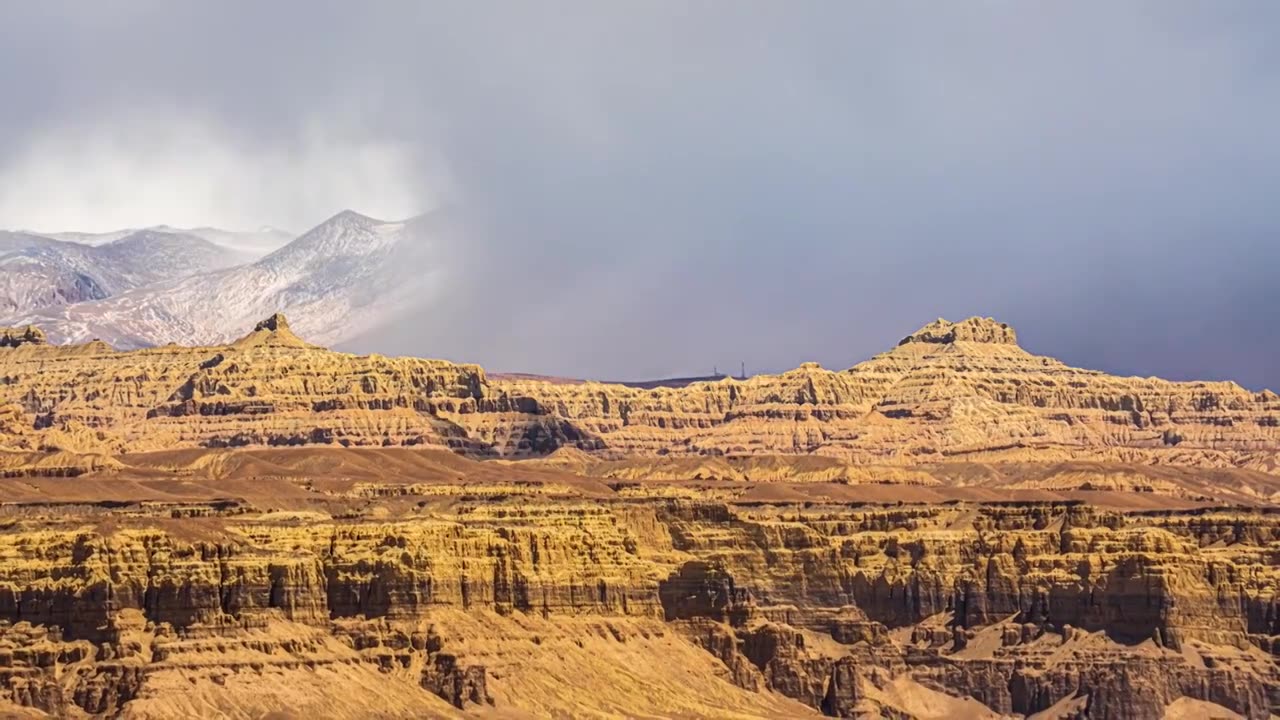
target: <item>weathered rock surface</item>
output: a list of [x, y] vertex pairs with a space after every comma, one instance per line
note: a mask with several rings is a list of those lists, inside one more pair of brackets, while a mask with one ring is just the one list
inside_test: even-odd
[[[972, 319], [955, 324], [938, 321], [907, 337], [897, 348], [844, 371], [832, 372], [809, 363], [783, 375], [697, 384], [678, 389], [639, 390], [594, 384], [510, 383], [491, 387], [502, 399], [492, 409], [531, 405], [588, 433], [589, 441], [561, 439], [580, 448], [629, 455], [720, 455], [813, 453], [864, 463], [914, 464], [969, 460], [1047, 460], [1088, 459], [1202, 466], [1242, 466], [1274, 472], [1279, 438], [1280, 398], [1269, 392], [1252, 393], [1230, 382], [1176, 383], [1153, 378], [1121, 378], [1074, 368], [1020, 349], [1012, 329], [990, 320]], [[462, 421], [509, 452], [519, 449], [500, 435], [508, 426], [482, 413]]]
[[47, 338], [44, 332], [36, 327], [29, 325], [21, 328], [0, 328], [0, 347], [10, 348], [28, 344], [47, 344]]
[[1027, 717], [1152, 718], [1219, 714], [1264, 719], [1280, 710], [1280, 419], [1280, 397], [1226, 383], [1177, 383], [1079, 370], [1021, 350], [1012, 329], [987, 319], [931, 323], [882, 355], [838, 373], [809, 364], [780, 375], [656, 388], [489, 379], [480, 367], [435, 360], [348, 355], [309, 345], [277, 314], [231, 345], [117, 352], [103, 343], [51, 346], [35, 328], [0, 333], [0, 711], [61, 717], [456, 717], [470, 715], [609, 717], [644, 711], [658, 717]]
[[[443, 446], [480, 457], [529, 457], [573, 447], [599, 458], [808, 454], [838, 458], [856, 465], [925, 465], [964, 461], [1001, 462], [1096, 460], [1119, 463], [1248, 469], [1275, 474], [1280, 466], [1280, 397], [1268, 391], [1252, 392], [1230, 382], [1171, 382], [1153, 378], [1122, 378], [1072, 367], [1022, 350], [1011, 327], [975, 317], [960, 323], [936, 322], [907, 337], [894, 349], [844, 371], [832, 372], [810, 363], [781, 375], [649, 389], [589, 382], [573, 384], [520, 380], [490, 381], [479, 367], [434, 360], [346, 355], [307, 345], [278, 314], [230, 346], [191, 348], [171, 346], [119, 353], [100, 342], [68, 347], [43, 345], [36, 330], [6, 333], [0, 348], [0, 402], [21, 406], [32, 431], [76, 425], [97, 434], [102, 446], [115, 451], [257, 445]], [[9, 443], [18, 448], [41, 446], [39, 437]]]
[[[1108, 509], [1075, 501], [873, 504], [648, 498], [561, 473], [469, 461], [441, 452], [369, 451], [383, 474], [317, 449], [262, 452], [202, 451], [149, 456], [111, 474], [29, 481], [41, 492], [72, 482], [109, 501], [72, 505], [33, 501], [0, 504], [0, 702], [63, 716], [224, 716], [231, 707], [257, 708], [259, 715], [296, 705], [322, 717], [449, 716], [482, 708], [543, 716], [624, 714], [638, 707], [680, 716], [1008, 717], [1073, 707], [1080, 718], [1161, 718], [1169, 707], [1221, 708], [1248, 718], [1267, 718], [1280, 707], [1280, 514], [1269, 508]], [[352, 706], [351, 695], [394, 698]], [[699, 484], [657, 480], [652, 489]]]

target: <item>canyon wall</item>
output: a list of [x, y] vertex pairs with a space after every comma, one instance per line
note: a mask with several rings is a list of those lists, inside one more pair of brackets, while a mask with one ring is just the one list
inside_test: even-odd
[[[63, 716], [76, 711], [139, 718], [184, 707], [167, 688], [186, 685], [214, 706], [248, 702], [265, 681], [329, 676], [335, 687], [382, 678], [425, 716], [491, 708], [609, 710], [595, 703], [592, 687], [539, 683], [539, 673], [556, 674], [554, 648], [574, 646], [616, 675], [630, 662], [644, 662], [670, 690], [667, 711], [714, 712], [697, 698], [719, 693], [734, 711], [862, 717], [930, 717], [924, 706], [993, 717], [1075, 707], [1078, 718], [1158, 718], [1180, 698], [1212, 704], [1249, 718], [1266, 718], [1280, 703], [1280, 568], [1280, 515], [1268, 510], [1206, 509], [1146, 513], [1103, 510], [1077, 503], [958, 503], [942, 506], [755, 505], [637, 497], [601, 501], [527, 494], [512, 485], [505, 498], [471, 499], [462, 485], [447, 505], [424, 502], [400, 519], [336, 519], [320, 513], [168, 505], [163, 512], [137, 505], [54, 513], [34, 507], [9, 511], [0, 551], [0, 695], [6, 703]], [[666, 675], [703, 671], [690, 687]]]
[[275, 315], [231, 345], [116, 351], [101, 342], [55, 347], [34, 327], [0, 332], [0, 714], [22, 717], [619, 717], [1093, 718], [1268, 717], [1280, 710], [1280, 397], [1226, 383], [1112, 377], [1027, 353], [1010, 327], [989, 319], [931, 323], [875, 358], [838, 372], [807, 364], [783, 374], [665, 387], [488, 377], [480, 367], [443, 361], [336, 353], [308, 344]]

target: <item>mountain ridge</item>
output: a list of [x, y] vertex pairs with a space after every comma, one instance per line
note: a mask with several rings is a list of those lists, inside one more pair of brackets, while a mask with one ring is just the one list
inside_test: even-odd
[[862, 464], [915, 465], [965, 459], [1002, 461], [1105, 459], [1203, 467], [1236, 467], [1275, 471], [1280, 444], [1280, 397], [1271, 391], [1251, 392], [1232, 382], [1178, 382], [1147, 378], [1121, 378], [1034, 355], [1007, 341], [1012, 330], [984, 317], [921, 330], [936, 341], [906, 343], [843, 370], [826, 370], [811, 362], [784, 373], [653, 388], [587, 382], [572, 384], [487, 376], [480, 366], [414, 358], [346, 354], [314, 346], [294, 335], [283, 315], [274, 315], [242, 338], [220, 345], [115, 351], [103, 343], [80, 345], [28, 344], [0, 351], [0, 372], [16, 380], [0, 388], [0, 402], [19, 405], [33, 432], [15, 445], [40, 446], [40, 426], [85, 426], [108, 448], [135, 450], [195, 446], [302, 444], [436, 445], [479, 457], [529, 457], [572, 447], [602, 458], [750, 455], [824, 455]]
[[250, 263], [173, 278], [82, 302], [9, 315], [2, 323], [12, 325], [39, 324], [57, 342], [83, 342], [97, 337], [123, 349], [176, 343], [192, 344], [227, 342], [259, 318], [279, 309], [291, 313], [302, 331], [321, 342], [333, 343], [364, 326], [380, 324], [416, 299], [429, 296], [440, 271], [418, 271], [428, 264], [434, 245], [430, 236], [437, 231], [429, 214], [398, 222], [385, 222], [346, 209], [280, 247]]
[[245, 260], [240, 253], [197, 236], [149, 229], [129, 233], [94, 246], [23, 233], [0, 233], [0, 311], [16, 317], [60, 307], [101, 300], [152, 284], [233, 266]]
[[206, 225], [194, 227], [181, 227], [162, 223], [153, 225], [99, 232], [65, 231], [48, 232], [26, 229], [16, 230], [15, 232], [89, 246], [106, 244], [135, 233], [149, 231], [195, 236], [230, 249], [254, 253], [255, 258], [296, 237], [295, 233], [268, 225], [264, 225], [252, 230], [232, 230]]

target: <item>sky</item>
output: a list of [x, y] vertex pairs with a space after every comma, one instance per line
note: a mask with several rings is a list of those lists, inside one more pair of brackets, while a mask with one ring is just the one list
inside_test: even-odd
[[477, 361], [493, 369], [617, 379], [709, 372], [713, 366], [775, 372], [811, 359], [837, 369], [869, 357], [935, 317], [994, 316], [1017, 327], [1025, 348], [1079, 365], [1125, 374], [1236, 380], [1248, 387], [1280, 387], [1280, 42], [1280, 4], [1272, 2], [824, 2], [387, 2], [53, 2], [5, 4], [0, 18], [0, 227], [86, 231], [155, 224], [306, 229], [345, 207], [390, 220], [446, 207], [463, 222], [448, 256], [451, 285], [398, 324], [361, 333], [357, 348]]

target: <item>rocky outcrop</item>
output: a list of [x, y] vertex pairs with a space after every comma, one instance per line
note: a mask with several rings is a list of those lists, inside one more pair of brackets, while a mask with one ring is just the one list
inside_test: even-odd
[[47, 344], [47, 338], [44, 332], [35, 326], [30, 325], [20, 328], [0, 328], [0, 348], [10, 348], [25, 345], [42, 345]]
[[275, 313], [265, 320], [258, 322], [254, 329], [254, 332], [271, 332], [275, 333], [289, 331], [288, 321], [282, 313]]
[[[233, 345], [209, 348], [163, 347], [125, 353], [115, 352], [100, 342], [79, 346], [23, 346], [0, 351], [0, 395], [26, 412], [28, 426], [37, 431], [74, 422], [101, 434], [104, 444], [118, 451], [174, 447], [281, 446], [315, 444], [362, 445], [435, 445], [483, 455], [490, 450], [441, 415], [472, 405], [486, 383], [481, 368], [440, 361], [348, 355], [311, 347], [292, 334], [283, 318], [276, 316]], [[33, 436], [27, 446], [42, 442]]]
[[968, 342], [1010, 345], [1017, 345], [1016, 333], [1009, 325], [987, 318], [973, 317], [958, 323], [953, 323], [941, 318], [927, 325], [900, 341], [899, 346], [911, 343], [929, 343], [952, 344], [958, 342]]
[[[805, 454], [838, 458], [850, 463], [913, 466], [973, 460], [1005, 462], [1089, 460], [1197, 467], [1238, 467], [1273, 473], [1280, 467], [1280, 398], [1269, 392], [1254, 393], [1228, 382], [1177, 383], [1151, 378], [1120, 378], [1077, 368], [1021, 350], [1012, 329], [993, 320], [937, 321], [911, 335], [891, 351], [844, 371], [828, 371], [812, 363], [779, 375], [647, 389], [598, 383], [556, 383], [522, 379], [491, 381], [479, 367], [434, 360], [346, 355], [311, 346], [293, 334], [283, 316], [275, 315], [231, 345], [199, 348], [167, 347], [117, 353], [102, 343], [60, 347], [41, 344], [38, 330], [10, 331], [0, 349], [0, 401], [21, 406], [33, 431], [75, 423], [101, 435], [117, 451], [188, 447], [311, 445], [437, 445], [480, 457], [531, 457], [573, 447], [599, 458]], [[39, 438], [27, 438], [25, 447], [39, 446]]]

